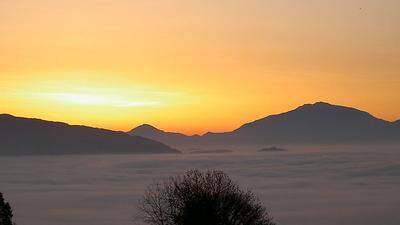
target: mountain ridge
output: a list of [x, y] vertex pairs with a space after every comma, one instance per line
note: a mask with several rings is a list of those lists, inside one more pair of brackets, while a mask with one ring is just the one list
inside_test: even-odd
[[160, 142], [143, 137], [129, 135], [122, 131], [116, 131], [79, 125], [70, 125], [66, 123], [50, 121], [34, 118], [29, 118], [19, 117], [8, 114], [0, 114], [0, 151], [0, 155], [34, 155], [38, 154], [43, 155], [72, 154], [131, 154], [138, 153], [142, 154], [151, 153], [177, 153], [180, 152]]
[[275, 114], [267, 116], [245, 124], [235, 130], [239, 130], [239, 129], [247, 124], [249, 124], [260, 121], [275, 117], [280, 116], [286, 115], [296, 111], [304, 111], [317, 108], [325, 108], [325, 109], [330, 107], [338, 109], [345, 109], [350, 111], [357, 112], [364, 114], [365, 116], [369, 116], [379, 120], [388, 122], [390, 122], [385, 120], [381, 119], [375, 117], [369, 113], [352, 107], [335, 105], [329, 103], [323, 102], [317, 102], [313, 104], [305, 104], [294, 109], [283, 113]]
[[[183, 139], [176, 138], [172, 139], [167, 133], [147, 134], [156, 140], [161, 140], [165, 143], [172, 145], [183, 145], [187, 143], [219, 143], [242, 144], [258, 143], [262, 144], [309, 143], [351, 143], [358, 142], [362, 143], [379, 142], [396, 142], [400, 135], [400, 130], [398, 125], [393, 122], [387, 121], [376, 117], [367, 112], [351, 107], [336, 105], [324, 102], [317, 102], [312, 104], [305, 104], [287, 112], [267, 116], [242, 125], [236, 129], [228, 132], [216, 133], [207, 132], [206, 134], [196, 137], [180, 134]], [[144, 135], [134, 128], [129, 134]]]

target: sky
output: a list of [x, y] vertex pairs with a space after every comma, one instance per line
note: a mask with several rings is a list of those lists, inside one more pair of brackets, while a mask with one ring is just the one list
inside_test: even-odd
[[290, 110], [302, 104], [320, 101], [355, 107], [367, 111], [380, 118], [392, 121], [400, 118], [400, 0], [302, 0], [296, 1], [280, 0], [86, 0], [1, 0], [0, 8], [0, 112], [27, 117], [33, 117], [125, 131], [146, 122], [165, 130], [182, 132], [188, 134], [227, 131], [237, 128], [242, 124], [265, 116]]

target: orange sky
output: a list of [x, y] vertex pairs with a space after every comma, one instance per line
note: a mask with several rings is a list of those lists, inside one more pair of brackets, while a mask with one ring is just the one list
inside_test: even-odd
[[307, 0], [302, 1], [276, 0], [97, 0], [1, 0], [0, 8], [0, 112], [120, 130], [126, 130], [143, 123], [149, 123], [166, 130], [179, 131], [190, 134], [208, 131], [224, 131], [234, 129], [246, 122], [271, 114], [286, 111], [304, 103], [321, 101], [357, 107], [388, 120], [400, 119], [400, 1], [396, 0]]

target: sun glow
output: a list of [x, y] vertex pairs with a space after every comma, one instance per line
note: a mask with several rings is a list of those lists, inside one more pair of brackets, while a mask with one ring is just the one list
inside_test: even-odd
[[165, 130], [183, 132], [188, 134], [229, 131], [255, 119], [289, 110], [302, 104], [322, 101], [359, 108], [386, 120], [398, 120], [400, 112], [400, 54], [399, 41], [400, 1], [391, 0], [373, 1], [315, 1], [263, 0], [211, 1], [179, 0], [159, 1], [137, 0], [133, 1], [75, 0], [34, 1], [30, 0], [0, 0], [0, 113], [39, 118], [120, 130], [129, 130], [138, 125], [148, 123]]
[[2, 112], [7, 112], [19, 116], [40, 118], [49, 120], [66, 122], [72, 124], [80, 124], [117, 130], [125, 130], [142, 123], [151, 123], [156, 125], [159, 120], [166, 117], [170, 118], [171, 125], [175, 119], [174, 112], [178, 109], [193, 104], [194, 98], [190, 93], [176, 89], [159, 87], [132, 81], [128, 79], [120, 79], [116, 76], [110, 76], [103, 73], [90, 71], [77, 71], [73, 72], [46, 73], [27, 76], [13, 76], [8, 80], [0, 80], [0, 87], [3, 92], [0, 101], [2, 108]]
[[[9, 87], [16, 98], [40, 102], [46, 102], [50, 104], [67, 105], [76, 105], [80, 107], [98, 106], [101, 107], [160, 107], [178, 103], [177, 99], [183, 96], [183, 93], [174, 92], [131, 83], [127, 81], [120, 81], [115, 79], [105, 80], [100, 78], [105, 77], [112, 77], [89, 72], [74, 72], [74, 73], [61, 74], [59, 75], [70, 78], [57, 80], [51, 79], [46, 79], [43, 81], [35, 81], [20, 85]], [[90, 79], [81, 79], [81, 77], [90, 77]], [[110, 83], [118, 83], [118, 85], [110, 85]], [[129, 83], [129, 86], [124, 84]], [[16, 83], [19, 84], [18, 80]]]
[[158, 106], [162, 103], [155, 101], [149, 101], [131, 100], [118, 96], [97, 95], [84, 93], [34, 93], [33, 96], [34, 97], [45, 99], [58, 102], [67, 103], [89, 105], [105, 106], [114, 107], [130, 107], [151, 106]]

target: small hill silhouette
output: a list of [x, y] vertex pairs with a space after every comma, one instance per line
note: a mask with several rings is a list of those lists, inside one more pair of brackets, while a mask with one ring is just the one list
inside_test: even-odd
[[263, 148], [257, 151], [260, 152], [283, 152], [288, 150], [274, 146], [270, 147]]
[[114, 131], [83, 126], [69, 125], [65, 123], [47, 121], [43, 120], [17, 117], [7, 114], [0, 114], [0, 155], [14, 155], [37, 154], [102, 154], [111, 153], [115, 154], [130, 153], [177, 153], [178, 151], [168, 146], [157, 141], [154, 141], [144, 137], [135, 136], [131, 136], [123, 132], [118, 132]]
[[131, 135], [135, 135], [145, 137], [165, 143], [186, 143], [186, 144], [195, 142], [199, 140], [199, 135], [189, 136], [180, 133], [172, 132], [167, 132], [154, 127], [148, 124], [144, 124], [135, 128], [128, 132]]

